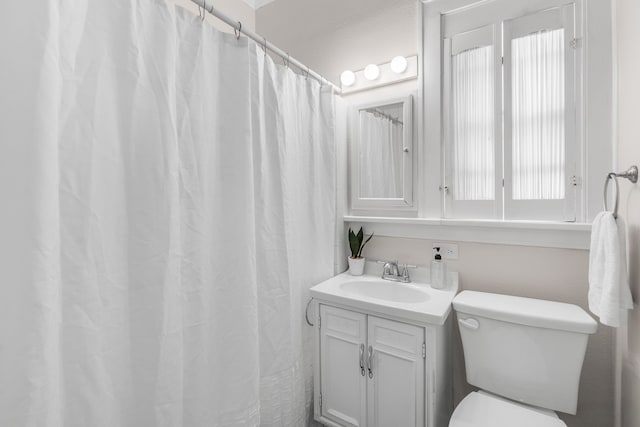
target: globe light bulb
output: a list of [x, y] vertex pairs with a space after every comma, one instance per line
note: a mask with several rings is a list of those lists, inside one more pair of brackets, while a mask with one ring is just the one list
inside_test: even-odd
[[370, 64], [365, 67], [364, 72], [364, 77], [368, 80], [372, 81], [377, 79], [379, 77], [380, 71], [377, 65], [373, 64]]
[[352, 86], [355, 82], [355, 75], [353, 71], [349, 70], [344, 70], [346, 71], [343, 71], [340, 78], [342, 85], [347, 87]]
[[391, 60], [390, 67], [393, 72], [397, 74], [400, 74], [406, 71], [408, 63], [406, 58], [403, 56], [396, 56]]

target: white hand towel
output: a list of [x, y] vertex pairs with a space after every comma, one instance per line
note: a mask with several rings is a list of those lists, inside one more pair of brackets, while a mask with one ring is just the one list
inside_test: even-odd
[[633, 309], [633, 304], [628, 282], [626, 256], [625, 232], [622, 220], [616, 221], [611, 212], [601, 212], [595, 218], [592, 225], [589, 267], [589, 289], [588, 298], [590, 311], [599, 317], [603, 324], [615, 327], [620, 325], [621, 309]]

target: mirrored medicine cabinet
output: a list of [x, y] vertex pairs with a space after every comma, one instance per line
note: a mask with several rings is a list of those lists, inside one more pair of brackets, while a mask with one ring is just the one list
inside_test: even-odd
[[350, 159], [349, 163], [350, 177], [351, 206], [353, 210], [400, 210], [413, 209], [413, 168], [414, 158], [413, 95], [400, 98], [388, 99], [353, 107], [350, 117]]

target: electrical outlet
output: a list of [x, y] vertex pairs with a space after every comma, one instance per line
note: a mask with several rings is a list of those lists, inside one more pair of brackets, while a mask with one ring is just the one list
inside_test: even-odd
[[438, 247], [440, 248], [440, 253], [443, 259], [450, 259], [454, 260], [458, 259], [458, 245], [453, 243], [440, 243], [434, 242], [431, 247], [434, 248], [434, 254], [435, 252], [435, 248]]

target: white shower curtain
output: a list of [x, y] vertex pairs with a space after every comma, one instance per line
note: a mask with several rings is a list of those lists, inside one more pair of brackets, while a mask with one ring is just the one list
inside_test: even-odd
[[159, 0], [4, 2], [0, 8], [0, 277], [0, 427], [304, 426], [310, 416], [311, 380], [310, 328], [303, 326], [304, 301], [311, 285], [332, 275], [335, 220], [335, 179], [333, 97], [328, 89], [275, 64], [252, 43], [216, 31], [189, 14]]
[[393, 120], [381, 114], [367, 110], [359, 111], [361, 143], [360, 174], [360, 192], [364, 198], [402, 198], [403, 186], [403, 170], [402, 166], [403, 148], [403, 124], [397, 120]]

